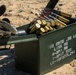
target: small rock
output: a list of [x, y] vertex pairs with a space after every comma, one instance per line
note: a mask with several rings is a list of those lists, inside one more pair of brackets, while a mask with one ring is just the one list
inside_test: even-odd
[[12, 12], [14, 10], [9, 10], [9, 12]]
[[73, 61], [69, 64], [73, 67], [75, 67], [76, 65], [76, 60]]
[[61, 2], [60, 1], [59, 6], [63, 6], [65, 3], [66, 2]]
[[59, 4], [59, 6], [63, 6], [63, 4]]
[[34, 14], [31, 10], [30, 14]]
[[53, 74], [58, 74], [55, 72], [53, 72]]
[[29, 20], [29, 16], [25, 19], [28, 20]]

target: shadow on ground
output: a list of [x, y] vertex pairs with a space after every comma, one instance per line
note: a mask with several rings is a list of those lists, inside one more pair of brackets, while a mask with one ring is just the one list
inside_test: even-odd
[[12, 50], [8, 50], [0, 51], [0, 75], [30, 75], [30, 74], [17, 70], [15, 67], [14, 53], [14, 49]]

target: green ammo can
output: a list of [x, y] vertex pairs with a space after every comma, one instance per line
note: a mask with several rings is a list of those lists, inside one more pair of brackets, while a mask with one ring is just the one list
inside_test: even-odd
[[[59, 67], [64, 64], [69, 62], [76, 58], [76, 24], [75, 22], [71, 24], [66, 27], [59, 29], [55, 31], [46, 33], [43, 35], [37, 38], [38, 37], [34, 34], [32, 34], [21, 36], [20, 37], [21, 38], [23, 38], [18, 40], [20, 41], [16, 41], [15, 46], [15, 65], [17, 69], [24, 71], [33, 75], [42, 75], [55, 69]], [[19, 29], [23, 29], [27, 30], [25, 29], [29, 26], [28, 25], [24, 25], [24, 26], [17, 28]], [[20, 36], [16, 37], [18, 38], [18, 37]]]
[[[44, 75], [44, 74], [53, 70], [59, 67], [64, 64], [69, 62], [76, 58], [76, 19], [75, 22], [63, 28], [55, 30], [55, 31], [50, 32], [46, 33], [43, 35], [39, 37], [38, 37], [34, 34], [23, 35], [17, 36], [19, 35], [13, 36], [9, 37], [11, 38], [5, 39], [0, 39], [0, 46], [2, 45], [11, 44], [15, 44], [15, 65], [17, 69], [24, 71], [33, 75]], [[59, 0], [49, 0], [51, 1], [47, 4], [46, 9], [47, 7], [52, 9], [54, 8], [56, 4]], [[26, 32], [26, 30], [29, 25], [25, 25], [23, 26], [18, 28], [19, 30], [24, 29]]]
[[[6, 39], [0, 39], [0, 46], [10, 44], [15, 44], [15, 65], [17, 69], [24, 71], [33, 75], [42, 75], [51, 71], [71, 61], [76, 58], [76, 20], [74, 21], [73, 19], [74, 23], [72, 23], [69, 25], [63, 28], [55, 30], [55, 31], [50, 32], [46, 33], [43, 35], [39, 37], [38, 38], [35, 34], [21, 35], [11, 36], [10, 38]], [[22, 30], [20, 29], [26, 30], [28, 26], [29, 25], [26, 25], [19, 27], [18, 30]]]

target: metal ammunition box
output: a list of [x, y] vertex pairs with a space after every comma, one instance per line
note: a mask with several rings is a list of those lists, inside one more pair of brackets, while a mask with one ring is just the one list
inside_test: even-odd
[[[0, 41], [0, 45], [9, 44], [15, 44], [15, 65], [17, 69], [24, 71], [33, 75], [42, 75], [55, 69], [61, 66], [62, 65], [67, 63], [71, 61], [76, 58], [76, 22], [73, 23], [63, 28], [59, 29], [56, 30], [51, 32], [45, 33], [45, 34], [38, 37], [34, 34], [23, 35], [19, 36], [13, 36], [7, 39], [0, 39], [1, 43]], [[17, 28], [20, 29], [24, 29], [26, 30], [28, 26], [29, 25], [24, 25], [24, 26]]]
[[[43, 35], [37, 38], [33, 33], [31, 36], [28, 35], [26, 36], [24, 36], [28, 38], [26, 39], [25, 37], [23, 41], [24, 42], [22, 42], [15, 44], [15, 62], [16, 68], [17, 68], [24, 71], [29, 73], [33, 75], [42, 75], [57, 68], [62, 65], [71, 61], [74, 59], [75, 59], [76, 55], [76, 44], [75, 46], [76, 40], [76, 23], [72, 23], [72, 24], [64, 28], [59, 29], [55, 31], [46, 33]], [[29, 36], [30, 38], [30, 40], [28, 37], [27, 36]], [[25, 27], [26, 26], [22, 27], [25, 28]]]

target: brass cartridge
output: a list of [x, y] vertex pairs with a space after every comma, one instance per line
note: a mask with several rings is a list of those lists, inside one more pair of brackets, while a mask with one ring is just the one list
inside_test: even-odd
[[49, 29], [51, 31], [53, 31], [55, 29], [50, 26]]
[[51, 26], [55, 26], [56, 25], [55, 20], [52, 19], [50, 20]]
[[38, 35], [42, 35], [47, 31], [45, 29], [41, 27], [39, 30], [37, 30], [36, 34]]
[[47, 33], [49, 30], [50, 30], [48, 26], [45, 26], [44, 28]]
[[68, 25], [54, 17], [50, 15], [48, 16], [53, 19], [54, 19], [56, 25], [63, 27]]
[[41, 25], [42, 24], [41, 20], [37, 20], [37, 23]]
[[41, 27], [42, 28], [40, 28], [36, 31], [36, 35], [43, 35], [45, 33], [45, 29]]
[[50, 18], [46, 16], [45, 15], [46, 20], [50, 22], [51, 26], [55, 26], [55, 22], [54, 19]]
[[55, 10], [53, 10], [53, 12], [63, 17], [67, 18], [71, 18], [72, 15], [70, 14], [65, 13], [61, 11]]
[[46, 20], [42, 20], [42, 25], [45, 26], [46, 24]]
[[40, 32], [45, 33], [47, 31], [45, 29], [41, 27], [40, 30]]
[[50, 22], [48, 20], [46, 26], [47, 26], [50, 28], [48, 29], [52, 31], [53, 29], [51, 26]]
[[59, 20], [67, 24], [71, 21], [59, 15], [52, 12], [51, 15], [58, 19]]
[[57, 19], [56, 20], [56, 25], [62, 27], [68, 26], [66, 24]]
[[47, 21], [46, 24], [47, 26], [51, 26], [51, 25], [50, 21]]
[[40, 24], [36, 23], [36, 24], [31, 26], [30, 28], [31, 28], [29, 33], [33, 33], [34, 32], [41, 27]]

